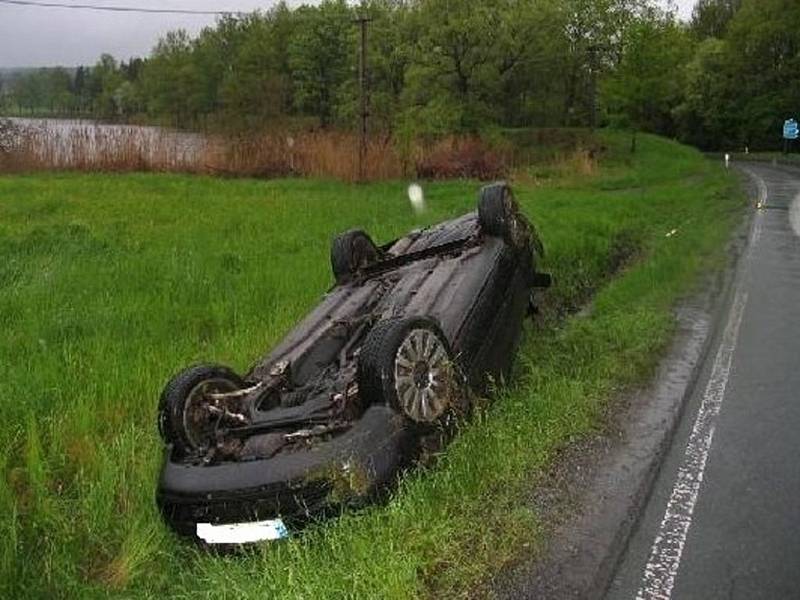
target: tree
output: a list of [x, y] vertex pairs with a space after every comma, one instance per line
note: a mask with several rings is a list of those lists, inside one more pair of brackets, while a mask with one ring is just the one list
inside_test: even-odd
[[676, 129], [672, 110], [681, 100], [683, 91], [682, 70], [692, 53], [691, 41], [685, 29], [675, 21], [672, 15], [653, 10], [648, 12], [632, 24], [625, 33], [625, 50], [620, 63], [605, 85], [605, 94], [609, 109], [619, 120], [633, 129], [632, 151], [635, 151], [636, 129], [642, 129], [674, 136]]
[[323, 127], [356, 125], [359, 116], [358, 31], [353, 18], [362, 14], [370, 17], [368, 78], [371, 130], [397, 134], [405, 139], [461, 132], [484, 132], [499, 127], [583, 126], [595, 122], [598, 113], [627, 126], [675, 136], [708, 147], [736, 143], [767, 144], [782, 119], [793, 115], [799, 92], [800, 4], [792, 0], [699, 0], [690, 26], [684, 26], [649, 0], [363, 0], [356, 9], [342, 0], [325, 0], [320, 4], [291, 9], [283, 2], [266, 12], [224, 17], [192, 38], [183, 31], [168, 32], [147, 59], [134, 58], [120, 63], [104, 54], [94, 68], [79, 68], [71, 79], [61, 70], [39, 70], [11, 85], [14, 100], [28, 112], [83, 110], [90, 105], [99, 118], [129, 118], [143, 110], [155, 121], [183, 127], [212, 126], [240, 132], [310, 121]]
[[124, 79], [118, 63], [114, 57], [108, 54], [103, 54], [93, 69], [90, 88], [92, 97], [94, 101], [93, 111], [96, 117], [103, 119], [113, 119], [121, 115], [121, 109], [115, 97], [119, 86], [123, 83]]
[[295, 13], [297, 28], [289, 43], [288, 62], [294, 84], [294, 103], [296, 108], [317, 117], [321, 126], [326, 127], [331, 125], [342, 88], [346, 81], [354, 76], [355, 34], [352, 22], [354, 16], [344, 0], [326, 0], [316, 7], [302, 6]]
[[530, 11], [537, 4], [524, 0], [492, 0], [477, 4], [468, 0], [429, 0], [416, 4], [410, 20], [416, 35], [410, 46], [410, 63], [407, 67], [403, 103], [407, 106], [401, 120], [405, 130], [436, 135], [446, 130], [477, 131], [484, 127], [502, 123], [504, 114], [504, 92], [529, 58], [534, 33], [531, 25], [535, 22]]
[[[280, 67], [287, 62], [285, 46], [281, 44], [281, 37], [275, 34], [276, 24], [275, 12], [263, 17], [259, 16], [249, 17], [244, 27], [245, 34], [237, 51], [234, 65], [226, 71], [220, 84], [219, 97], [225, 122], [231, 128], [239, 130], [251, 130], [283, 116], [287, 108], [289, 93], [290, 79]], [[277, 11], [284, 12], [286, 7], [278, 7]]]
[[6, 83], [5, 78], [1, 72], [0, 74], [0, 111], [5, 111], [7, 102], [7, 97], [8, 95], [6, 89]]
[[797, 115], [800, 96], [800, 5], [790, 0], [743, 0], [724, 27], [716, 30], [723, 38], [709, 37], [702, 42], [687, 66], [684, 98], [677, 111], [681, 125], [681, 139], [708, 148], [750, 147], [767, 149], [779, 147], [781, 143], [780, 129], [784, 119]]
[[783, 121], [787, 118], [797, 116], [800, 111], [800, 3], [793, 0], [744, 0], [740, 9], [729, 24], [726, 39], [729, 51], [727, 55], [731, 73], [731, 86], [735, 88], [737, 101], [736, 109], [741, 119], [740, 139], [742, 143], [757, 147], [775, 147], [781, 144], [780, 132]]
[[146, 110], [153, 117], [169, 116], [176, 126], [189, 125], [190, 112], [188, 102], [194, 81], [191, 63], [191, 41], [184, 29], [167, 34], [157, 45], [142, 72], [142, 89], [146, 99]]
[[567, 48], [563, 67], [564, 101], [563, 125], [584, 125], [590, 121], [589, 116], [597, 108], [593, 105], [597, 80], [616, 68], [624, 58], [626, 33], [628, 28], [648, 5], [647, 0], [566, 0], [560, 5]]
[[52, 115], [68, 114], [73, 108], [73, 96], [70, 89], [71, 79], [69, 72], [63, 68], [44, 68], [26, 72], [14, 81], [10, 93], [13, 101], [21, 110], [26, 110], [31, 114], [42, 113]]
[[87, 71], [83, 66], [79, 66], [76, 70], [70, 86], [70, 90], [72, 94], [75, 108], [77, 112], [85, 112], [87, 104]]
[[678, 121], [679, 136], [682, 140], [704, 148], [713, 149], [734, 145], [741, 126], [737, 104], [737, 91], [733, 84], [735, 78], [729, 56], [729, 48], [727, 42], [713, 38], [708, 38], [699, 44], [694, 55], [684, 69], [685, 84], [682, 102], [676, 107], [675, 115]]
[[713, 37], [721, 39], [725, 36], [729, 24], [737, 12], [741, 8], [742, 0], [698, 0], [693, 10], [691, 22], [691, 30], [700, 40]]

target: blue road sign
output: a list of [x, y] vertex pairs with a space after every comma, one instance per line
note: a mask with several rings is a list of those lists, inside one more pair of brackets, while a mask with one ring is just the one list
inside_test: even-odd
[[800, 127], [797, 121], [793, 119], [789, 119], [784, 122], [783, 133], [783, 138], [793, 140], [800, 138]]

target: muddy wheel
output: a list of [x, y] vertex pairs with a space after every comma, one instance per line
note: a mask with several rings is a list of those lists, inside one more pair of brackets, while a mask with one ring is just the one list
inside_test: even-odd
[[205, 408], [209, 400], [207, 394], [230, 392], [244, 388], [244, 382], [235, 372], [224, 366], [209, 364], [203, 364], [190, 367], [176, 374], [165, 387], [160, 398], [158, 419], [161, 436], [167, 444], [173, 444], [175, 450], [181, 455], [206, 449], [213, 443], [217, 419]]
[[479, 223], [483, 231], [490, 236], [502, 237], [509, 241], [514, 241], [519, 237], [520, 231], [519, 212], [510, 187], [504, 181], [483, 187], [480, 192], [478, 206]]
[[363, 399], [368, 403], [386, 403], [413, 421], [419, 423], [433, 423], [442, 417], [459, 399], [462, 388], [447, 340], [436, 323], [431, 319], [414, 317], [382, 321], [375, 325], [368, 335], [359, 355], [358, 373], [359, 389]]
[[331, 253], [331, 263], [334, 276], [338, 282], [343, 281], [351, 277], [360, 270], [377, 261], [379, 257], [378, 249], [368, 234], [361, 230], [351, 230], [337, 236], [332, 242]]

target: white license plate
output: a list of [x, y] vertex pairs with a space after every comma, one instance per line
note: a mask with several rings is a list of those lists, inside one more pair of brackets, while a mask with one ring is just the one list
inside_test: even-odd
[[285, 525], [281, 519], [246, 523], [213, 525], [209, 523], [196, 523], [196, 533], [199, 538], [210, 544], [243, 544], [271, 540], [276, 540], [288, 537], [289, 533]]

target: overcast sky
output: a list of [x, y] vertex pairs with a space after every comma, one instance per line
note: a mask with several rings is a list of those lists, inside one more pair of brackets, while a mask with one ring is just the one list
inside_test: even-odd
[[[94, 64], [101, 53], [107, 52], [120, 59], [147, 55], [160, 37], [169, 30], [183, 28], [193, 33], [214, 22], [215, 17], [210, 15], [178, 15], [107, 12], [50, 7], [22, 6], [0, 3], [0, 67]], [[31, 0], [43, 2], [128, 6], [140, 8], [179, 9], [238, 12], [269, 8], [276, 0]], [[687, 19], [696, 0], [675, 0], [681, 16]], [[307, 0], [289, 0], [288, 5], [312, 3]], [[668, 0], [660, 0], [665, 6]]]

